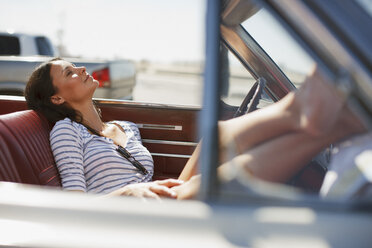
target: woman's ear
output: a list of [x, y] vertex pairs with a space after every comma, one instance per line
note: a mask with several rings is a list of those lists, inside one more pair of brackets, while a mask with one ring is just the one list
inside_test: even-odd
[[60, 105], [64, 103], [65, 101], [63, 98], [57, 95], [53, 95], [52, 97], [51, 95], [51, 102], [56, 105]]

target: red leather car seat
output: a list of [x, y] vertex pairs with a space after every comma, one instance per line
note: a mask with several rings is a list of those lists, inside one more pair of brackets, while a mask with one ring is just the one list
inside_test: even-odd
[[3, 115], [0, 115], [0, 144], [1, 148], [0, 157], [0, 180], [32, 184], [55, 186], [61, 186], [61, 183], [49, 142], [49, 135], [51, 128], [50, 124], [43, 116], [32, 110], [26, 110]]
[[[8, 144], [7, 144], [2, 136], [0, 136], [0, 180], [3, 181], [20, 182], [21, 180], [20, 176], [18, 172], [10, 151], [9, 152]], [[0, 124], [0, 130], [5, 130], [5, 126], [1, 123]]]

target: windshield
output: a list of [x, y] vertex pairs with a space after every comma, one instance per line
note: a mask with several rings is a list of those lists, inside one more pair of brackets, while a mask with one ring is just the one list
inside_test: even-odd
[[[252, 83], [266, 81], [266, 90], [270, 93], [275, 91], [279, 93], [278, 100], [295, 96], [297, 102], [302, 102], [307, 108], [320, 107], [315, 112], [318, 120], [323, 120], [325, 125], [320, 127], [323, 134], [317, 137], [305, 130], [298, 130], [293, 133], [285, 131], [276, 137], [269, 136], [277, 130], [278, 126], [271, 122], [271, 128], [260, 134], [260, 125], [255, 132], [243, 138], [237, 137], [226, 152], [230, 157], [230, 163], [238, 172], [240, 167], [249, 168], [244, 173], [233, 176], [244, 185], [253, 188], [253, 192], [259, 192], [262, 185], [254, 181], [259, 173], [263, 172], [261, 180], [268, 182], [280, 182], [284, 185], [291, 185], [303, 192], [310, 192], [314, 195], [329, 199], [334, 198], [341, 198], [350, 200], [355, 196], [361, 194], [367, 196], [371, 187], [366, 170], [360, 157], [367, 160], [365, 151], [371, 148], [367, 144], [371, 137], [367, 134], [355, 135], [366, 130], [362, 128], [361, 120], [355, 116], [349, 116], [360, 128], [356, 133], [354, 127], [342, 122], [343, 118], [349, 114], [352, 107], [348, 105], [341, 109], [328, 112], [322, 116], [322, 112], [338, 106], [342, 98], [332, 98], [338, 90], [333, 84], [340, 84], [339, 80], [330, 78], [327, 72], [328, 68], [312, 49], [318, 45], [324, 45], [320, 40], [317, 44], [305, 45], [306, 41], [294, 38], [290, 28], [296, 20], [279, 20], [273, 11], [263, 8], [251, 15], [244, 21], [232, 17], [240, 14], [245, 18], [240, 8], [250, 13], [254, 7], [250, 1], [240, 1], [237, 9], [233, 4], [224, 10], [221, 31], [226, 46], [238, 57], [239, 61], [232, 56], [228, 56], [230, 77], [229, 92], [228, 96], [237, 96], [240, 90], [240, 103], [236, 97], [234, 106], [240, 106], [236, 113], [240, 119], [248, 119], [250, 102], [243, 101], [244, 97], [249, 98], [249, 90], [253, 88]], [[263, 138], [256, 144], [250, 144], [243, 154], [236, 157], [242, 148], [238, 143], [240, 139], [251, 143], [256, 136], [270, 138]], [[276, 181], [272, 179], [287, 169], [290, 164], [298, 168]], [[269, 187], [264, 186], [264, 191], [269, 190], [268, 194], [284, 193], [286, 190], [281, 191], [279, 186]], [[309, 147], [317, 142], [317, 147], [304, 157], [305, 152], [299, 155], [302, 146]], [[315, 16], [309, 15], [294, 18], [303, 18], [301, 22], [315, 23]], [[274, 112], [258, 107], [260, 112], [257, 116], [270, 112], [268, 119], [274, 113], [280, 113], [277, 107]], [[322, 37], [323, 33], [305, 33], [299, 33], [299, 38], [309, 35]], [[359, 180], [368, 190], [360, 186], [356, 179], [346, 178], [355, 172]], [[333, 135], [340, 126], [342, 130], [342, 139]], [[247, 68], [251, 75], [240, 74], [239, 69]], [[341, 54], [334, 54], [335, 57], [326, 58], [332, 61], [337, 61]], [[300, 117], [300, 127], [305, 123], [301, 120], [307, 117], [308, 111]], [[296, 137], [300, 132], [304, 132], [304, 137], [308, 135], [308, 140]], [[320, 136], [330, 140], [321, 144]], [[237, 87], [239, 84], [246, 87], [245, 92]], [[310, 91], [321, 84], [327, 86]], [[257, 123], [257, 118], [248, 123]], [[329, 129], [327, 125], [336, 124]], [[278, 169], [284, 160], [282, 169]], [[294, 143], [288, 144], [289, 139]], [[266, 173], [273, 173], [269, 177]], [[271, 168], [266, 171], [264, 167]], [[260, 98], [265, 98], [263, 93]], [[294, 89], [291, 83], [298, 89]], [[293, 89], [295, 93], [289, 93]], [[309, 118], [305, 122], [310, 123]], [[239, 112], [242, 108], [243, 114]], [[304, 159], [301, 163], [297, 162]], [[288, 21], [287, 25], [283, 24]], [[254, 111], [251, 116], [255, 115]]]
[[296, 87], [299, 87], [303, 82], [306, 75], [310, 73], [315, 64], [311, 58], [298, 44], [291, 36], [266, 9], [262, 9], [241, 24], [246, 30], [257, 42], [286, 75]]

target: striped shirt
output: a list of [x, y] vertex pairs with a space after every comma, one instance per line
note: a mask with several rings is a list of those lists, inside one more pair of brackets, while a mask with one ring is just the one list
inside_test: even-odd
[[68, 118], [57, 122], [50, 133], [50, 139], [51, 147], [61, 178], [63, 188], [69, 190], [81, 190], [85, 192], [102, 193], [109, 193], [128, 184], [146, 182], [151, 180], [153, 173], [153, 160], [148, 150], [142, 144], [139, 131], [135, 124], [127, 121], [114, 121], [109, 123], [118, 123], [125, 131], [127, 138], [127, 143], [125, 148], [150, 172], [145, 176], [127, 160], [116, 151], [117, 147], [111, 139], [91, 134], [83, 125], [72, 121]]

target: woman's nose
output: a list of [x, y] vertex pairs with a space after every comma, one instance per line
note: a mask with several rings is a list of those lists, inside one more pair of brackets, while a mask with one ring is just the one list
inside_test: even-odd
[[86, 67], [82, 66], [83, 67], [79, 67], [80, 73], [81, 74], [85, 73], [86, 71]]

